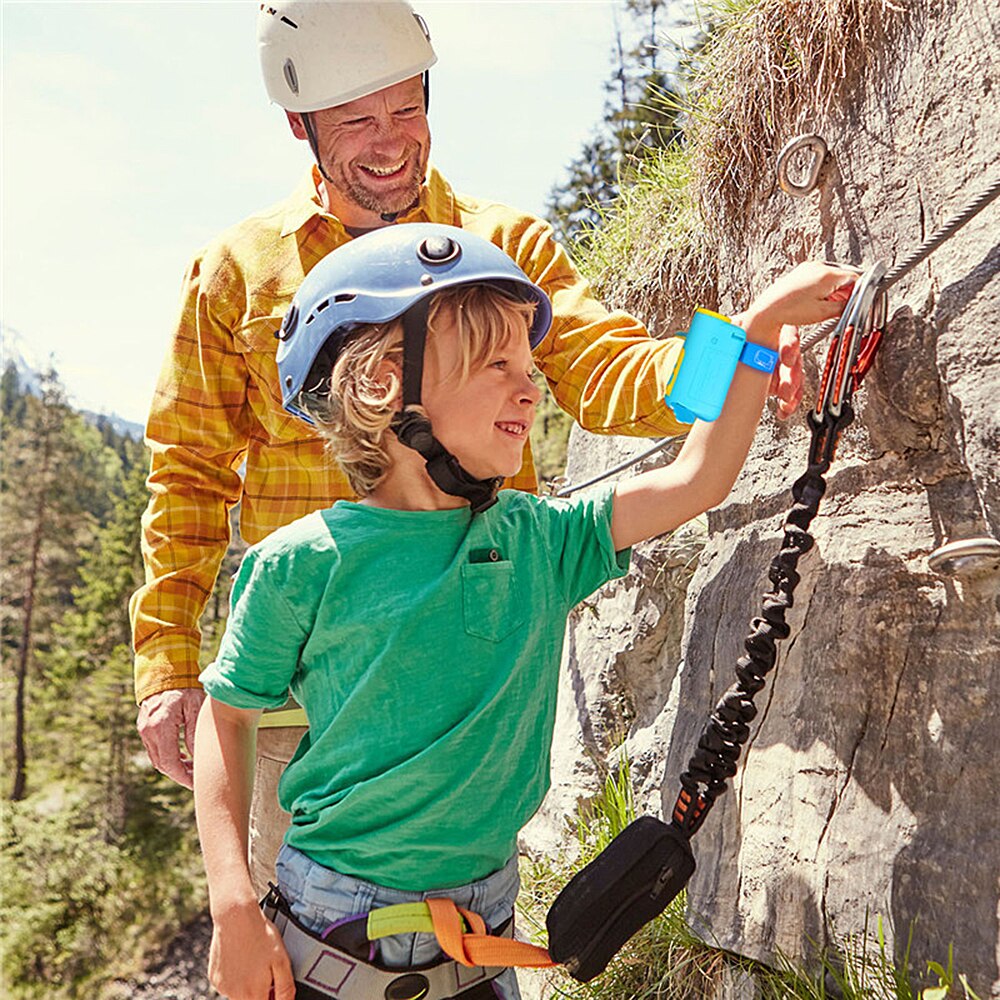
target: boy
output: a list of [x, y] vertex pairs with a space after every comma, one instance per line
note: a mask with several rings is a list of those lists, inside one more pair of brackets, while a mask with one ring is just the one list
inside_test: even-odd
[[[295, 997], [291, 968], [280, 934], [258, 909], [245, 859], [254, 734], [261, 708], [283, 704], [290, 689], [305, 709], [311, 726], [280, 782], [281, 801], [294, 817], [277, 864], [278, 883], [297, 920], [317, 933], [382, 906], [443, 896], [476, 913], [494, 930], [509, 921], [517, 892], [516, 837], [546, 793], [557, 674], [566, 617], [575, 603], [627, 570], [630, 545], [674, 528], [725, 499], [749, 450], [770, 381], [762, 372], [739, 368], [718, 421], [696, 424], [674, 463], [572, 501], [546, 500], [498, 486], [518, 470], [540, 393], [532, 380], [533, 348], [542, 351], [552, 312], [545, 294], [496, 246], [451, 226], [413, 224], [365, 234], [321, 261], [305, 280], [283, 325], [278, 360], [286, 409], [317, 424], [361, 499], [312, 514], [277, 532], [248, 552], [233, 590], [233, 609], [218, 658], [201, 676], [208, 695], [196, 734], [195, 798], [215, 923], [209, 973], [215, 988], [235, 1000]], [[852, 272], [807, 263], [772, 285], [740, 319], [751, 341], [775, 349], [782, 323], [814, 323], [837, 315]], [[393, 968], [410, 969], [441, 957], [436, 940], [427, 933], [380, 938], [368, 955]], [[465, 996], [520, 997], [512, 969]]]

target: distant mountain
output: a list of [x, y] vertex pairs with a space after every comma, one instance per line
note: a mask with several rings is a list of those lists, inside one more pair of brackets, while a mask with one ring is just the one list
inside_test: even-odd
[[37, 395], [40, 390], [40, 375], [48, 366], [32, 352], [26, 338], [14, 328], [3, 324], [0, 328], [0, 370], [5, 370], [11, 362], [17, 371], [21, 386], [27, 391]]
[[106, 422], [115, 432], [123, 436], [127, 436], [137, 440], [143, 440], [145, 430], [144, 425], [124, 418], [114, 413], [98, 413], [94, 411], [78, 407], [78, 411], [88, 423], [97, 425], [102, 421]]
[[[41, 376], [49, 367], [55, 367], [53, 360], [44, 361], [34, 352], [26, 336], [9, 325], [0, 324], [0, 371], [6, 370], [8, 364], [13, 364], [17, 372], [21, 387], [28, 392], [36, 395], [40, 394]], [[95, 425], [102, 421], [106, 422], [119, 434], [141, 440], [144, 434], [144, 425], [123, 418], [114, 413], [98, 412], [82, 406], [74, 397], [70, 388], [64, 385], [69, 401], [87, 421]]]

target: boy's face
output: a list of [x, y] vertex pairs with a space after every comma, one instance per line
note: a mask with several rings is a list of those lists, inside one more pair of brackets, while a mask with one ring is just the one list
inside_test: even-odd
[[534, 367], [526, 325], [513, 332], [479, 368], [472, 370], [464, 380], [461, 373], [462, 352], [454, 322], [447, 311], [442, 311], [433, 336], [429, 337], [426, 350], [422, 400], [437, 438], [472, 476], [483, 479], [499, 476], [510, 477], [520, 470], [525, 446], [541, 393], [531, 378]]

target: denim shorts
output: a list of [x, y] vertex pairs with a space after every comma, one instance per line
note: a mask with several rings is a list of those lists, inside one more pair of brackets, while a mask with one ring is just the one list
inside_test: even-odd
[[[334, 923], [347, 917], [362, 915], [378, 907], [444, 897], [454, 900], [457, 905], [479, 914], [490, 929], [496, 929], [510, 918], [520, 886], [516, 856], [502, 868], [481, 880], [457, 888], [424, 892], [410, 892], [388, 888], [334, 871], [319, 864], [287, 844], [283, 844], [278, 854], [276, 865], [278, 885], [298, 920], [315, 933], [321, 933]], [[387, 966], [404, 969], [443, 957], [434, 934], [416, 933], [382, 938], [376, 944], [376, 956]], [[507, 969], [491, 983], [498, 1000], [521, 1000], [514, 969]]]

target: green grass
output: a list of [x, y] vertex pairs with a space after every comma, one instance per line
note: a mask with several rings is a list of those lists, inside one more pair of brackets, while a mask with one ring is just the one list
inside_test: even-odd
[[[745, 981], [749, 994], [760, 1000], [982, 1000], [961, 973], [955, 973], [950, 948], [947, 964], [929, 963], [927, 972], [938, 984], [920, 989], [915, 983], [908, 946], [896, 962], [888, 948], [881, 917], [826, 951], [815, 950], [806, 964], [778, 955], [774, 968], [714, 947], [697, 938], [686, 918], [686, 893], [682, 892], [661, 915], [629, 940], [605, 972], [587, 984], [579, 984], [559, 968], [548, 974], [545, 996], [570, 1000], [715, 1000], [725, 986]], [[562, 886], [611, 842], [636, 817], [630, 763], [622, 745], [597, 795], [580, 807], [570, 829], [577, 850], [571, 857], [567, 852], [556, 858], [522, 859], [522, 891], [519, 901], [519, 923], [539, 944], [544, 942], [544, 915]]]
[[773, 187], [776, 154], [785, 141], [800, 132], [818, 130], [844, 116], [841, 110], [907, 20], [907, 9], [888, 0], [706, 0], [697, 8], [705, 34], [697, 49], [682, 61], [683, 80], [675, 89], [680, 97], [665, 93], [651, 98], [679, 113], [681, 140], [627, 165], [619, 198], [609, 205], [599, 205], [600, 225], [583, 233], [572, 248], [574, 258], [605, 300], [653, 320], [688, 312], [693, 305], [718, 307], [716, 262], [721, 242], [743, 240], [756, 203], [768, 197]]

